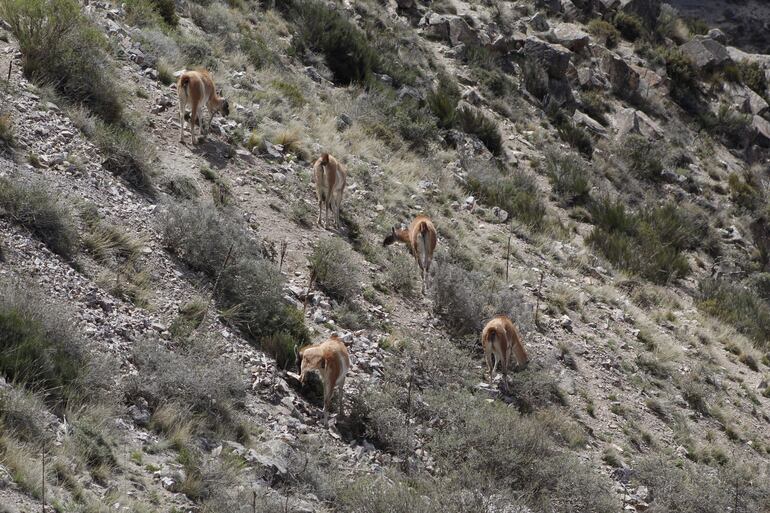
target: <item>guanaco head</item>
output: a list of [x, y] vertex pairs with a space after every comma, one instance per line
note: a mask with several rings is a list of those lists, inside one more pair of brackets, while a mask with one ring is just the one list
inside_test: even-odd
[[396, 228], [394, 225], [391, 230], [391, 232], [383, 241], [383, 246], [388, 246], [396, 242], [397, 238], [396, 232]]
[[329, 153], [325, 152], [321, 154], [321, 164], [325, 166], [329, 164], [329, 160], [330, 156]]
[[398, 241], [405, 242], [409, 242], [409, 232], [401, 227], [394, 226], [391, 228], [391, 232], [383, 241], [383, 246], [388, 246]]
[[307, 351], [303, 347], [298, 354], [298, 361], [300, 369], [300, 382], [304, 385], [306, 381], [308, 373], [315, 371], [321, 371], [325, 368], [326, 362], [323, 356], [322, 352], [313, 350]]

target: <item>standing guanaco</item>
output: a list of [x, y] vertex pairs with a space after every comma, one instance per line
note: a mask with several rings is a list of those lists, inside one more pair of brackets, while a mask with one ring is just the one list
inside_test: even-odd
[[[190, 123], [190, 130], [191, 144], [196, 144], [195, 135], [195, 126], [200, 122], [202, 135], [208, 131], [215, 112], [220, 112], [225, 116], [229, 116], [229, 103], [216, 92], [213, 80], [208, 71], [201, 69], [193, 71], [185, 71], [179, 78], [177, 82], [177, 90], [179, 98], [180, 120], [180, 141], [184, 143], [184, 126], [186, 107], [189, 102], [191, 106]], [[210, 115], [207, 126], [203, 120], [203, 109], [206, 105]]]
[[343, 415], [343, 391], [346, 375], [350, 367], [349, 354], [343, 341], [336, 335], [332, 335], [329, 339], [318, 345], [305, 346], [297, 350], [295, 346], [295, 353], [297, 366], [300, 370], [300, 381], [303, 385], [307, 378], [307, 374], [311, 372], [318, 372], [322, 379], [324, 391], [324, 425], [328, 427], [328, 417], [335, 389], [338, 389], [339, 406], [338, 411], [339, 415]]
[[529, 359], [517, 329], [509, 317], [502, 315], [498, 315], [489, 321], [483, 329], [481, 337], [482, 345], [489, 374], [489, 383], [491, 384], [499, 363], [503, 379], [504, 386], [507, 390], [508, 383], [507, 378], [512, 352], [516, 360], [517, 369], [523, 369], [527, 366]]
[[437, 244], [437, 232], [430, 218], [424, 215], [417, 215], [408, 228], [404, 229], [392, 227], [391, 234], [386, 237], [383, 242], [384, 247], [390, 245], [397, 241], [407, 244], [421, 271], [422, 285], [422, 293], [424, 294], [426, 289], [429, 273], [434, 251]]
[[332, 156], [328, 153], [322, 153], [320, 157], [314, 162], [314, 176], [318, 201], [319, 209], [317, 224], [321, 227], [321, 221], [322, 213], [325, 209], [325, 224], [328, 228], [329, 218], [329, 211], [331, 208], [335, 221], [335, 226], [339, 229], [340, 219], [340, 208], [346, 183], [346, 172], [343, 166]]

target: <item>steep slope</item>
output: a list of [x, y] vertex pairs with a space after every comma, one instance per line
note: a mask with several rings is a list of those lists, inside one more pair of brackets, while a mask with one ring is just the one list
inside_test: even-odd
[[[25, 323], [68, 327], [66, 340], [89, 353], [86, 392], [62, 397], [19, 376], [1, 384], [0, 503], [10, 512], [40, 509], [44, 476], [47, 503], [62, 511], [562, 511], [670, 510], [674, 503], [685, 511], [752, 511], [767, 507], [767, 345], [760, 280], [767, 263], [755, 223], [766, 209], [766, 173], [764, 160], [764, 108], [742, 81], [724, 81], [725, 63], [692, 64], [654, 46], [674, 42], [653, 31], [609, 50], [595, 22], [590, 37], [581, 14], [563, 7], [537, 14], [529, 3], [433, 2], [362, 3], [349, 6], [283, 1], [272, 11], [248, 2], [178, 5], [179, 27], [167, 26], [156, 12], [163, 2], [134, 2], [120, 6], [90, 1], [82, 11], [108, 38], [113, 83], [121, 84], [126, 125], [142, 139], [127, 151], [148, 158], [156, 192], [110, 172], [116, 145], [100, 144], [101, 121], [52, 87], [35, 86], [22, 74], [23, 56], [12, 34], [1, 48], [0, 69], [11, 67], [11, 80], [2, 86], [4, 124], [11, 127], [0, 163], [3, 187], [0, 228], [3, 321], [32, 304]], [[314, 342], [340, 331], [352, 355], [345, 414], [323, 430], [315, 390], [300, 389], [291, 371], [293, 345], [305, 335], [291, 321], [300, 312]], [[212, 69], [234, 115], [213, 120], [213, 133], [197, 147], [180, 141], [174, 86], [165, 85], [175, 69], [202, 64]], [[485, 384], [477, 335], [483, 320], [500, 311], [512, 314], [524, 334], [532, 365], [514, 375], [510, 394]], [[380, 243], [392, 225], [429, 212], [440, 232], [430, 294], [421, 298], [413, 261], [400, 246], [384, 250]], [[310, 161], [322, 150], [342, 158], [350, 172], [340, 233], [317, 227]], [[77, 235], [66, 252], [13, 205], [57, 204]], [[331, 267], [305, 298], [312, 271]], [[262, 303], [290, 304], [294, 315], [267, 305], [261, 322]], [[27, 182], [50, 196], [23, 195]], [[750, 304], [742, 311], [727, 308], [740, 300]]]

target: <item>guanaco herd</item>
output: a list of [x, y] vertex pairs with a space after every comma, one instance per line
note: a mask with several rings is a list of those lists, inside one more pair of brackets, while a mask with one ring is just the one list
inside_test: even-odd
[[[335, 334], [323, 343], [295, 348], [296, 364], [300, 371], [300, 383], [305, 384], [309, 373], [318, 373], [322, 380], [324, 392], [324, 426], [328, 425], [328, 418], [335, 390], [338, 390], [338, 413], [343, 415], [343, 388], [350, 363], [348, 351], [342, 339]], [[191, 107], [189, 121], [191, 144], [196, 145], [195, 126], [199, 123], [202, 136], [206, 133], [216, 112], [229, 116], [229, 103], [216, 91], [212, 77], [205, 69], [182, 72], [177, 81], [181, 128], [180, 141], [184, 143], [184, 128], [187, 104]], [[516, 360], [515, 370], [521, 370], [527, 367], [529, 359], [516, 326], [507, 316], [499, 315], [490, 320], [485, 326], [481, 334], [481, 340], [490, 386], [499, 366], [505, 391], [509, 385], [507, 377], [512, 357]], [[330, 210], [335, 228], [340, 229], [340, 209], [347, 180], [347, 174], [343, 165], [333, 156], [328, 153], [323, 153], [313, 164], [313, 175], [315, 183], [319, 210], [317, 224], [328, 228]], [[437, 231], [431, 219], [424, 215], [417, 215], [407, 229], [394, 226], [382, 242], [385, 247], [397, 242], [405, 244], [415, 259], [421, 273], [422, 293], [425, 294], [430, 268], [437, 242]], [[208, 125], [203, 119], [203, 106], [210, 112]]]

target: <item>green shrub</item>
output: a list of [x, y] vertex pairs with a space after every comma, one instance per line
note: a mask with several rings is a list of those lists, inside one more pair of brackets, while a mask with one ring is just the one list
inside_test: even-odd
[[552, 184], [554, 192], [564, 206], [569, 206], [585, 204], [589, 198], [589, 193], [592, 186], [589, 172], [581, 158], [575, 154], [561, 153], [552, 150], [547, 152], [545, 158], [546, 172]]
[[653, 182], [662, 180], [663, 163], [665, 158], [665, 154], [660, 142], [650, 140], [641, 135], [633, 134], [625, 138], [623, 145], [619, 151], [621, 157], [631, 172], [639, 178], [648, 180]]
[[742, 175], [735, 173], [731, 173], [728, 178], [728, 183], [731, 199], [740, 206], [745, 209], [752, 212], [765, 207], [765, 197], [764, 188], [760, 177], [752, 168], [744, 171]]
[[529, 59], [525, 61], [523, 68], [523, 75], [524, 85], [527, 91], [533, 95], [537, 99], [541, 101], [545, 98], [548, 93], [549, 87], [549, 78], [546, 70], [538, 61]]
[[693, 35], [706, 35], [710, 28], [704, 20], [700, 18], [688, 17], [684, 20], [689, 31]]
[[593, 203], [590, 208], [592, 218], [595, 228], [586, 241], [601, 251], [609, 261], [620, 267], [656, 283], [664, 283], [684, 276], [689, 273], [690, 268], [683, 251], [696, 248], [708, 238], [708, 226], [702, 220], [683, 211], [675, 205], [670, 204], [659, 207], [648, 207], [637, 213], [629, 213], [621, 202], [603, 198]]
[[488, 117], [481, 111], [468, 106], [464, 106], [456, 110], [457, 120], [457, 127], [464, 132], [469, 134], [476, 135], [493, 155], [499, 156], [502, 152], [502, 139], [496, 122]]
[[576, 124], [567, 114], [559, 109], [552, 118], [554, 125], [557, 129], [561, 138], [568, 144], [576, 149], [582, 154], [590, 159], [593, 153], [593, 143], [589, 135], [586, 130]]
[[139, 191], [153, 197], [156, 192], [152, 177], [153, 173], [150, 164], [152, 156], [152, 150], [134, 128], [126, 126], [115, 126], [97, 121], [94, 139], [104, 155], [105, 159], [102, 164], [110, 172], [122, 178], [130, 185]]
[[723, 321], [732, 325], [740, 332], [751, 338], [759, 349], [767, 350], [770, 346], [770, 304], [757, 295], [755, 291], [740, 284], [716, 279], [706, 279], [701, 282], [699, 287], [700, 293], [699, 308], [705, 312]]
[[467, 271], [444, 257], [437, 257], [434, 262], [434, 276], [430, 290], [434, 300], [434, 310], [442, 317], [449, 328], [458, 335], [477, 335], [482, 330], [485, 321], [498, 314], [508, 315], [524, 331], [530, 324], [531, 310], [529, 306], [519, 294], [484, 273], [473, 271]]
[[682, 52], [676, 48], [665, 48], [656, 50], [665, 63], [666, 72], [671, 81], [671, 97], [687, 111], [691, 113], [697, 113], [700, 109], [700, 94], [698, 88], [698, 82], [699, 74], [697, 69], [691, 60]]
[[699, 117], [699, 121], [704, 128], [718, 136], [728, 147], [738, 147], [744, 145], [746, 140], [750, 137], [751, 127], [751, 115], [742, 113], [732, 108], [724, 102], [719, 108], [715, 116], [710, 112], [706, 112]]
[[12, 147], [14, 144], [14, 131], [13, 122], [10, 113], [4, 112], [0, 114], [0, 142], [4, 144], [7, 147]]
[[25, 291], [21, 286], [0, 283], [0, 373], [10, 381], [25, 385], [29, 389], [41, 392], [57, 406], [63, 406], [70, 401], [82, 398], [87, 360], [84, 342], [79, 339], [68, 320], [68, 314], [43, 302], [36, 294]]
[[222, 211], [200, 204], [173, 206], [164, 218], [163, 231], [166, 243], [192, 270], [201, 272], [218, 285], [214, 292], [220, 305], [227, 310], [225, 315], [250, 339], [259, 345], [262, 338], [285, 332], [299, 344], [307, 343], [309, 336], [300, 316], [283, 299], [282, 288], [283, 278], [274, 264], [266, 258], [267, 248], [255, 241], [246, 226], [226, 210]]
[[487, 166], [481, 169], [469, 170], [466, 185], [466, 190], [488, 205], [498, 206], [523, 223], [535, 227], [542, 225], [546, 210], [542, 195], [533, 176], [518, 170], [511, 171], [490, 170]]
[[764, 98], [767, 94], [767, 79], [763, 69], [758, 62], [741, 61], [736, 64], [738, 71], [738, 75], [741, 82]]
[[360, 292], [360, 270], [354, 253], [345, 242], [337, 238], [328, 238], [317, 242], [309, 259], [311, 268], [315, 277], [317, 286], [331, 297], [344, 301], [349, 301]]
[[253, 31], [242, 31], [242, 35], [240, 43], [240, 49], [247, 57], [249, 61], [257, 71], [272, 63], [276, 60], [276, 56], [262, 37], [261, 35]]
[[184, 62], [187, 68], [202, 67], [211, 71], [218, 69], [218, 61], [214, 57], [212, 47], [205, 39], [189, 36], [179, 41], [179, 46]]
[[49, 193], [41, 182], [25, 183], [20, 181], [14, 182], [7, 178], [0, 178], [0, 214], [23, 226], [39, 239], [45, 243], [50, 250], [66, 259], [72, 259], [78, 250], [78, 235], [75, 222], [69, 210]]
[[109, 123], [121, 120], [122, 104], [119, 91], [112, 79], [111, 64], [107, 55], [107, 42], [101, 31], [82, 14], [80, 5], [74, 0], [1, 0], [0, 5], [0, 16], [9, 24], [14, 35], [17, 39], [23, 56], [23, 69], [25, 76], [39, 84], [53, 84], [58, 93], [72, 102], [85, 104], [98, 116]]
[[446, 75], [440, 75], [438, 81], [438, 85], [428, 93], [427, 100], [429, 107], [438, 120], [438, 126], [442, 128], [450, 128], [454, 125], [456, 118], [456, 110], [460, 97], [459, 89], [453, 79]]
[[495, 483], [495, 489], [511, 489], [531, 498], [531, 502], [542, 505], [544, 510], [557, 511], [612, 512], [619, 510], [619, 503], [612, 490], [611, 482], [584, 467], [576, 457], [556, 449], [544, 423], [533, 416], [522, 416], [501, 402], [487, 402], [466, 393], [445, 394], [435, 393], [427, 399], [434, 409], [434, 432], [428, 446], [432, 456], [445, 468], [466, 471], [473, 483]]
[[176, 6], [174, 0], [151, 0], [156, 10], [168, 26], [175, 27], [178, 25], [178, 17], [176, 13]]
[[597, 18], [590, 20], [588, 26], [588, 30], [591, 34], [600, 39], [603, 40], [606, 47], [611, 49], [617, 46], [620, 37], [620, 33], [614, 25], [604, 20]]
[[153, 411], [166, 404], [175, 404], [194, 414], [199, 415], [205, 420], [205, 427], [214, 431], [224, 427], [231, 430], [237, 425], [233, 410], [234, 402], [242, 400], [246, 391], [246, 385], [241, 368], [216, 354], [215, 348], [209, 347], [210, 342], [197, 342], [175, 352], [166, 349], [161, 341], [149, 339], [136, 344], [132, 353], [132, 360], [138, 372], [128, 378], [126, 386], [126, 400], [135, 401], [140, 397], [146, 400]]
[[324, 55], [326, 63], [339, 84], [357, 83], [366, 85], [371, 81], [372, 71], [378, 64], [378, 56], [368, 41], [366, 35], [353, 24], [341, 10], [330, 8], [320, 1], [314, 0], [297, 0], [289, 2], [287, 18], [294, 22], [297, 30], [292, 41], [294, 51], [300, 55], [309, 50], [315, 51]]
[[647, 32], [641, 19], [637, 16], [620, 11], [615, 16], [613, 20], [613, 24], [624, 38], [630, 41], [635, 41]]
[[580, 106], [581, 110], [604, 126], [607, 126], [609, 122], [606, 116], [611, 110], [610, 106], [605, 100], [603, 95], [596, 91], [590, 90], [581, 93], [580, 98]]

